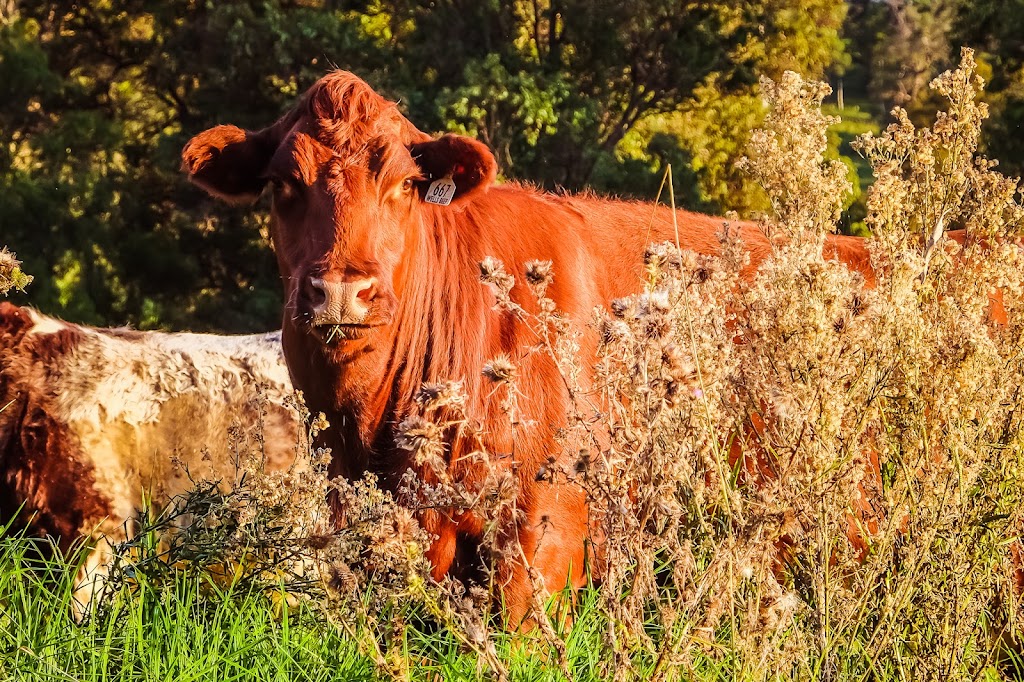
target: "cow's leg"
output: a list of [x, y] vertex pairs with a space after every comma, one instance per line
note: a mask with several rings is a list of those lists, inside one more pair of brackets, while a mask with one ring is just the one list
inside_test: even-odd
[[94, 545], [81, 566], [77, 574], [72, 595], [72, 615], [76, 621], [81, 622], [88, 614], [95, 599], [101, 596], [108, 576], [113, 554], [109, 543], [104, 535], [94, 541]]
[[519, 557], [506, 569], [502, 589], [507, 621], [512, 629], [529, 623], [524, 621], [530, 611], [535, 589], [545, 598], [569, 586], [574, 591], [586, 585], [586, 553], [590, 527], [585, 495], [579, 488], [569, 485], [542, 485], [536, 488], [524, 521], [518, 530]]
[[128, 538], [127, 531], [127, 523], [115, 526], [109, 523], [102, 524], [103, 528], [91, 534], [93, 545], [77, 573], [72, 595], [72, 616], [79, 623], [88, 615], [96, 600], [103, 596], [114, 557], [113, 545], [125, 542]]
[[440, 582], [451, 568], [456, 554], [456, 545], [457, 537], [455, 524], [431, 518], [429, 521], [425, 520], [421, 522], [425, 531], [435, 537], [425, 556], [432, 566], [431, 575], [434, 580]]

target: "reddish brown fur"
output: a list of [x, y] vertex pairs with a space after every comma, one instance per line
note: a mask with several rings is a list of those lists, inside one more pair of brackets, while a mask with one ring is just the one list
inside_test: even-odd
[[78, 537], [81, 529], [88, 522], [94, 522], [111, 514], [109, 501], [96, 491], [94, 472], [81, 455], [80, 444], [67, 427], [52, 416], [57, 413], [52, 401], [57, 397], [42, 391], [27, 391], [27, 385], [52, 385], [38, 373], [60, 367], [59, 357], [73, 351], [78, 339], [74, 330], [70, 329], [48, 336], [45, 345], [25, 340], [25, 332], [32, 324], [25, 311], [5, 301], [0, 306], [0, 523], [13, 519], [36, 535], [55, 537], [61, 550], [67, 550]]
[[[548, 294], [582, 334], [581, 366], [594, 363], [595, 331], [584, 325], [594, 308], [639, 289], [642, 255], [647, 243], [677, 239], [671, 210], [649, 204], [582, 196], [562, 198], [511, 183], [487, 189], [495, 173], [494, 159], [478, 142], [453, 135], [431, 141], [357, 77], [339, 70], [324, 77], [277, 123], [256, 133], [218, 127], [196, 136], [183, 150], [183, 163], [192, 180], [213, 193], [234, 200], [252, 199], [251, 185], [269, 176], [274, 185], [274, 240], [286, 294], [284, 337], [289, 370], [314, 412], [325, 411], [334, 427], [323, 438], [335, 450], [335, 472], [355, 477], [368, 470], [379, 473], [385, 486], [394, 490], [402, 473], [413, 464], [410, 454], [396, 446], [396, 426], [412, 409], [413, 397], [424, 382], [460, 380], [469, 394], [468, 413], [483, 424], [487, 448], [516, 470], [524, 519], [515, 527], [528, 561], [539, 570], [549, 589], [582, 584], [588, 523], [585, 496], [573, 486], [536, 482], [537, 469], [557, 449], [554, 432], [565, 423], [569, 397], [553, 362], [534, 354], [520, 367], [523, 417], [536, 426], [513, 430], [480, 372], [485, 361], [503, 352], [520, 359], [536, 340], [522, 320], [494, 309], [494, 294], [479, 282], [478, 263], [489, 255], [502, 261], [509, 272], [519, 274], [530, 259], [553, 260], [555, 277]], [[308, 321], [307, 280], [315, 277], [343, 282], [364, 276], [379, 279], [366, 327], [330, 346]], [[420, 521], [437, 538], [429, 553], [436, 576], [467, 573], [482, 530], [478, 517], [424, 512]], [[705, 255], [718, 253], [722, 219], [678, 211], [678, 242]], [[503, 593], [513, 623], [524, 614], [531, 589], [523, 564], [511, 561], [502, 571]], [[833, 235], [825, 250], [871, 278], [869, 259], [862, 239]], [[452, 207], [433, 206], [420, 201], [428, 181], [450, 174], [459, 190]], [[473, 444], [457, 440], [449, 444], [453, 475], [472, 482], [484, 474], [464, 460]], [[769, 242], [754, 225], [736, 225], [752, 255], [751, 271], [771, 252]], [[217, 159], [247, 158], [252, 178], [238, 182], [239, 168], [224, 169]], [[532, 311], [531, 295], [518, 283], [511, 293], [519, 304]], [[418, 195], [399, 192], [406, 178], [419, 189]], [[234, 143], [247, 149], [225, 150]]]

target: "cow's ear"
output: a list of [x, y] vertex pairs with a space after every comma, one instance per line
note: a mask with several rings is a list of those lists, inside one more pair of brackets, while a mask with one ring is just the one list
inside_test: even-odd
[[15, 338], [21, 335], [20, 333], [32, 325], [32, 320], [26, 310], [9, 302], [5, 301], [0, 303], [0, 340], [6, 337]]
[[188, 173], [189, 180], [213, 195], [231, 203], [251, 203], [257, 199], [266, 183], [264, 172], [277, 146], [276, 136], [270, 135], [270, 129], [257, 132], [246, 131], [232, 125], [219, 125], [195, 136], [187, 143], [182, 152], [182, 169]]
[[421, 170], [425, 179], [419, 183], [421, 195], [425, 197], [428, 190], [434, 182], [446, 178], [450, 178], [455, 187], [452, 203], [460, 202], [480, 191], [486, 190], [496, 179], [497, 165], [493, 155], [485, 145], [473, 139], [461, 135], [447, 134], [437, 139], [413, 144], [409, 146], [412, 157]]

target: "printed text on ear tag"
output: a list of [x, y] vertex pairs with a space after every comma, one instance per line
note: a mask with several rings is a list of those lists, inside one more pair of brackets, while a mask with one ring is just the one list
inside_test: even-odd
[[443, 177], [430, 184], [427, 190], [425, 200], [429, 203], [445, 206], [450, 204], [454, 196], [456, 189], [454, 182], [451, 177]]

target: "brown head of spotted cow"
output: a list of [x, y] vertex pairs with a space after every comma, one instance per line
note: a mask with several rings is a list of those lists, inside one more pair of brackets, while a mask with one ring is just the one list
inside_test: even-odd
[[[502, 261], [509, 272], [520, 273], [531, 260], [551, 260], [554, 278], [547, 294], [573, 322], [581, 342], [580, 361], [586, 367], [595, 357], [596, 331], [586, 325], [593, 309], [639, 289], [646, 244], [678, 238], [684, 247], [706, 254], [718, 253], [721, 219], [681, 211], [677, 213], [645, 203], [553, 195], [512, 183], [492, 186], [496, 165], [490, 152], [477, 141], [452, 134], [433, 139], [416, 128], [396, 108], [350, 72], [334, 71], [313, 85], [283, 117], [257, 132], [222, 125], [196, 135], [183, 150], [183, 165], [191, 180], [215, 196], [234, 203], [252, 203], [268, 186], [272, 195], [272, 236], [284, 286], [284, 347], [289, 370], [313, 412], [325, 411], [333, 427], [321, 437], [334, 450], [334, 472], [354, 477], [371, 470], [392, 490], [415, 459], [400, 446], [398, 426], [413, 408], [415, 394], [426, 382], [462, 381], [470, 417], [481, 424], [486, 448], [518, 477], [518, 517], [513, 531], [522, 548], [521, 559], [507, 561], [498, 570], [508, 617], [515, 624], [524, 614], [531, 595], [528, 564], [538, 570], [548, 589], [582, 585], [589, 525], [585, 495], [571, 484], [538, 482], [538, 470], [549, 457], [563, 457], [554, 436], [565, 423], [570, 397], [552, 359], [526, 352], [538, 340], [529, 326], [514, 314], [496, 308], [494, 292], [479, 283], [479, 263], [489, 256]], [[472, 576], [480, 560], [481, 518], [451, 511], [421, 513], [421, 522], [436, 538], [429, 552], [435, 575]], [[515, 431], [481, 372], [486, 361], [501, 354], [524, 359], [519, 369], [522, 413]], [[451, 476], [468, 480], [483, 475], [467, 456], [474, 444], [452, 437], [447, 454]], [[869, 260], [861, 240], [838, 236], [827, 239], [827, 252], [866, 272]], [[740, 224], [739, 229], [756, 265], [772, 250], [764, 235], [752, 224]], [[512, 300], [530, 312], [536, 304], [522, 283], [511, 290]]]

